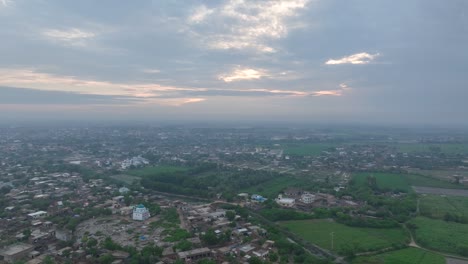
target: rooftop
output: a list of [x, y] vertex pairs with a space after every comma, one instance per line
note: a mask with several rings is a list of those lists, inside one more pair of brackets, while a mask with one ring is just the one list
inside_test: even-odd
[[28, 250], [32, 250], [34, 247], [34, 246], [29, 244], [19, 243], [20, 244], [15, 244], [8, 247], [2, 250], [0, 250], [0, 255], [6, 256], [10, 256], [15, 255], [21, 252]]

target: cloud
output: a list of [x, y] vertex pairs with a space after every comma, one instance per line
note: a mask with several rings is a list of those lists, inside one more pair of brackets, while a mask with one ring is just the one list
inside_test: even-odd
[[[189, 104], [202, 102], [217, 97], [250, 98], [284, 97], [333, 96], [341, 96], [350, 89], [346, 84], [342, 83], [338, 89], [332, 90], [307, 91], [282, 89], [256, 88], [252, 89], [240, 88], [212, 88], [167, 86], [155, 83], [124, 83], [87, 79], [74, 76], [64, 76], [40, 72], [34, 69], [0, 69], [0, 85], [14, 88], [0, 92], [0, 104], [13, 103], [22, 103], [38, 101], [50, 104], [58, 103], [83, 104], [121, 104], [142, 105], [155, 104], [171, 106], [181, 106]], [[237, 68], [230, 75], [222, 76], [223, 81], [228, 82], [257, 79], [270, 76], [267, 72], [261, 69]], [[30, 88], [28, 89], [14, 89], [16, 88]]]
[[153, 74], [157, 74], [161, 72], [159, 69], [144, 69], [142, 70], [144, 73]]
[[86, 31], [82, 29], [74, 28], [64, 30], [54, 29], [47, 29], [42, 32], [43, 36], [52, 41], [55, 41], [66, 45], [77, 46], [85, 46], [89, 40], [95, 38], [97, 34], [90, 31]]
[[213, 9], [208, 9], [205, 5], [201, 5], [193, 11], [193, 12], [188, 19], [189, 23], [200, 23], [204, 21], [207, 16], [211, 15], [214, 11]]
[[0, 7], [8, 7], [12, 2], [12, 0], [0, 0]]
[[334, 59], [330, 59], [324, 64], [329, 65], [350, 64], [367, 64], [374, 60], [374, 59], [380, 55], [379, 53], [374, 54], [370, 54], [365, 52], [361, 53], [359, 53], [348, 56], [346, 56], [336, 60]]
[[341, 90], [324, 90], [320, 91], [316, 91], [311, 94], [313, 96], [341, 96], [343, 95], [343, 91]]
[[305, 8], [309, 0], [286, 0], [256, 1], [230, 0], [224, 4], [212, 9], [207, 9], [204, 5], [198, 8], [189, 16], [189, 21], [202, 22], [200, 21], [211, 22], [207, 27], [192, 27], [191, 32], [196, 37], [202, 39], [205, 45], [211, 49], [218, 49], [225, 50], [229, 49], [246, 50], [252, 50], [263, 53], [273, 53], [277, 50], [268, 43], [272, 40], [284, 38], [290, 30], [304, 25], [290, 22], [290, 18], [297, 16], [299, 11]]
[[269, 76], [267, 72], [265, 70], [261, 69], [243, 68], [238, 67], [235, 69], [230, 73], [221, 75], [217, 78], [224, 81], [225, 82], [231, 82], [236, 81], [251, 80], [260, 79], [264, 77]]
[[33, 105], [41, 104], [58, 105], [69, 104], [73, 105], [90, 104], [125, 104], [141, 102], [139, 98], [124, 96], [94, 95], [96, 94], [82, 94], [73, 92], [55, 91], [48, 91], [24, 88], [0, 87], [0, 105], [30, 104]]

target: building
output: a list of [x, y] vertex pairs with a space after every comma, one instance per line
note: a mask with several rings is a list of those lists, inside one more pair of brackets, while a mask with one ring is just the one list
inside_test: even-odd
[[275, 198], [276, 203], [280, 205], [281, 206], [287, 207], [291, 207], [295, 205], [295, 199], [291, 198], [285, 198], [280, 194], [276, 200]]
[[1, 250], [0, 251], [0, 255], [3, 259], [5, 261], [8, 263], [12, 263], [22, 259], [29, 258], [29, 254], [34, 250], [34, 246], [29, 244], [22, 243], [18, 243], [18, 244], [11, 245]]
[[179, 259], [183, 260], [184, 261], [193, 261], [201, 259], [206, 258], [212, 257], [212, 253], [210, 249], [205, 247], [206, 248], [200, 248], [187, 251], [179, 252], [178, 255]]
[[261, 203], [267, 200], [267, 199], [262, 196], [257, 194], [253, 194], [251, 197], [251, 200], [258, 202], [262, 202]]
[[136, 220], [143, 221], [149, 218], [150, 216], [149, 210], [147, 208], [146, 209], [144, 205], [141, 204], [136, 206], [133, 209], [133, 220]]
[[129, 192], [130, 190], [130, 189], [126, 187], [122, 187], [120, 188], [119, 189], [119, 193], [121, 194], [125, 194]]
[[28, 217], [31, 219], [36, 220], [34, 219], [39, 219], [44, 217], [47, 216], [47, 212], [43, 211], [39, 211], [37, 212], [28, 214]]
[[301, 201], [304, 203], [309, 204], [314, 202], [315, 200], [315, 195], [308, 193], [304, 193], [301, 197]]

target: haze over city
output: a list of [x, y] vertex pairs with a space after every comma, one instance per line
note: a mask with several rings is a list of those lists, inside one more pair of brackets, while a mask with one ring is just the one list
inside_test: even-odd
[[468, 31], [467, 2], [460, 0], [445, 2], [432, 0], [402, 1], [337, 1], [333, 0], [249, 1], [45, 1], [1, 0], [0, 5], [0, 58], [0, 118], [5, 121], [36, 120], [253, 120], [312, 122], [344, 122], [466, 125], [465, 115], [468, 111], [466, 82]]

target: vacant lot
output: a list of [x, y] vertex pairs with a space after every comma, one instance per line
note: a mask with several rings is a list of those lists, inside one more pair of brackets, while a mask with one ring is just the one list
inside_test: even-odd
[[417, 227], [414, 231], [415, 238], [417, 243], [424, 247], [430, 248], [435, 250], [453, 253], [458, 253], [466, 246], [468, 234], [468, 225], [440, 220], [436, 220], [423, 217], [418, 217], [410, 221], [413, 224]]
[[408, 248], [400, 250], [393, 251], [373, 256], [365, 257], [358, 257], [351, 263], [356, 264], [418, 264], [445, 264], [445, 259], [443, 256], [420, 249], [414, 248]]
[[419, 175], [409, 174], [383, 173], [358, 173], [353, 175], [353, 179], [356, 185], [363, 185], [367, 184], [367, 177], [371, 176], [376, 177], [377, 185], [380, 189], [384, 189], [400, 191], [407, 192], [412, 192], [413, 190], [410, 186], [425, 186], [430, 187], [453, 188], [462, 188], [461, 186], [445, 181]]
[[[358, 252], [372, 251], [390, 247], [395, 244], [406, 244], [409, 238], [407, 232], [400, 228], [383, 229], [369, 228], [361, 228], [351, 227], [337, 223], [331, 220], [301, 220], [297, 221], [290, 221], [280, 222], [281, 225], [286, 227], [292, 232], [306, 240], [318, 245], [323, 248], [339, 252], [343, 248], [351, 246]], [[333, 232], [334, 244], [334, 248], [332, 249], [332, 234]]]

